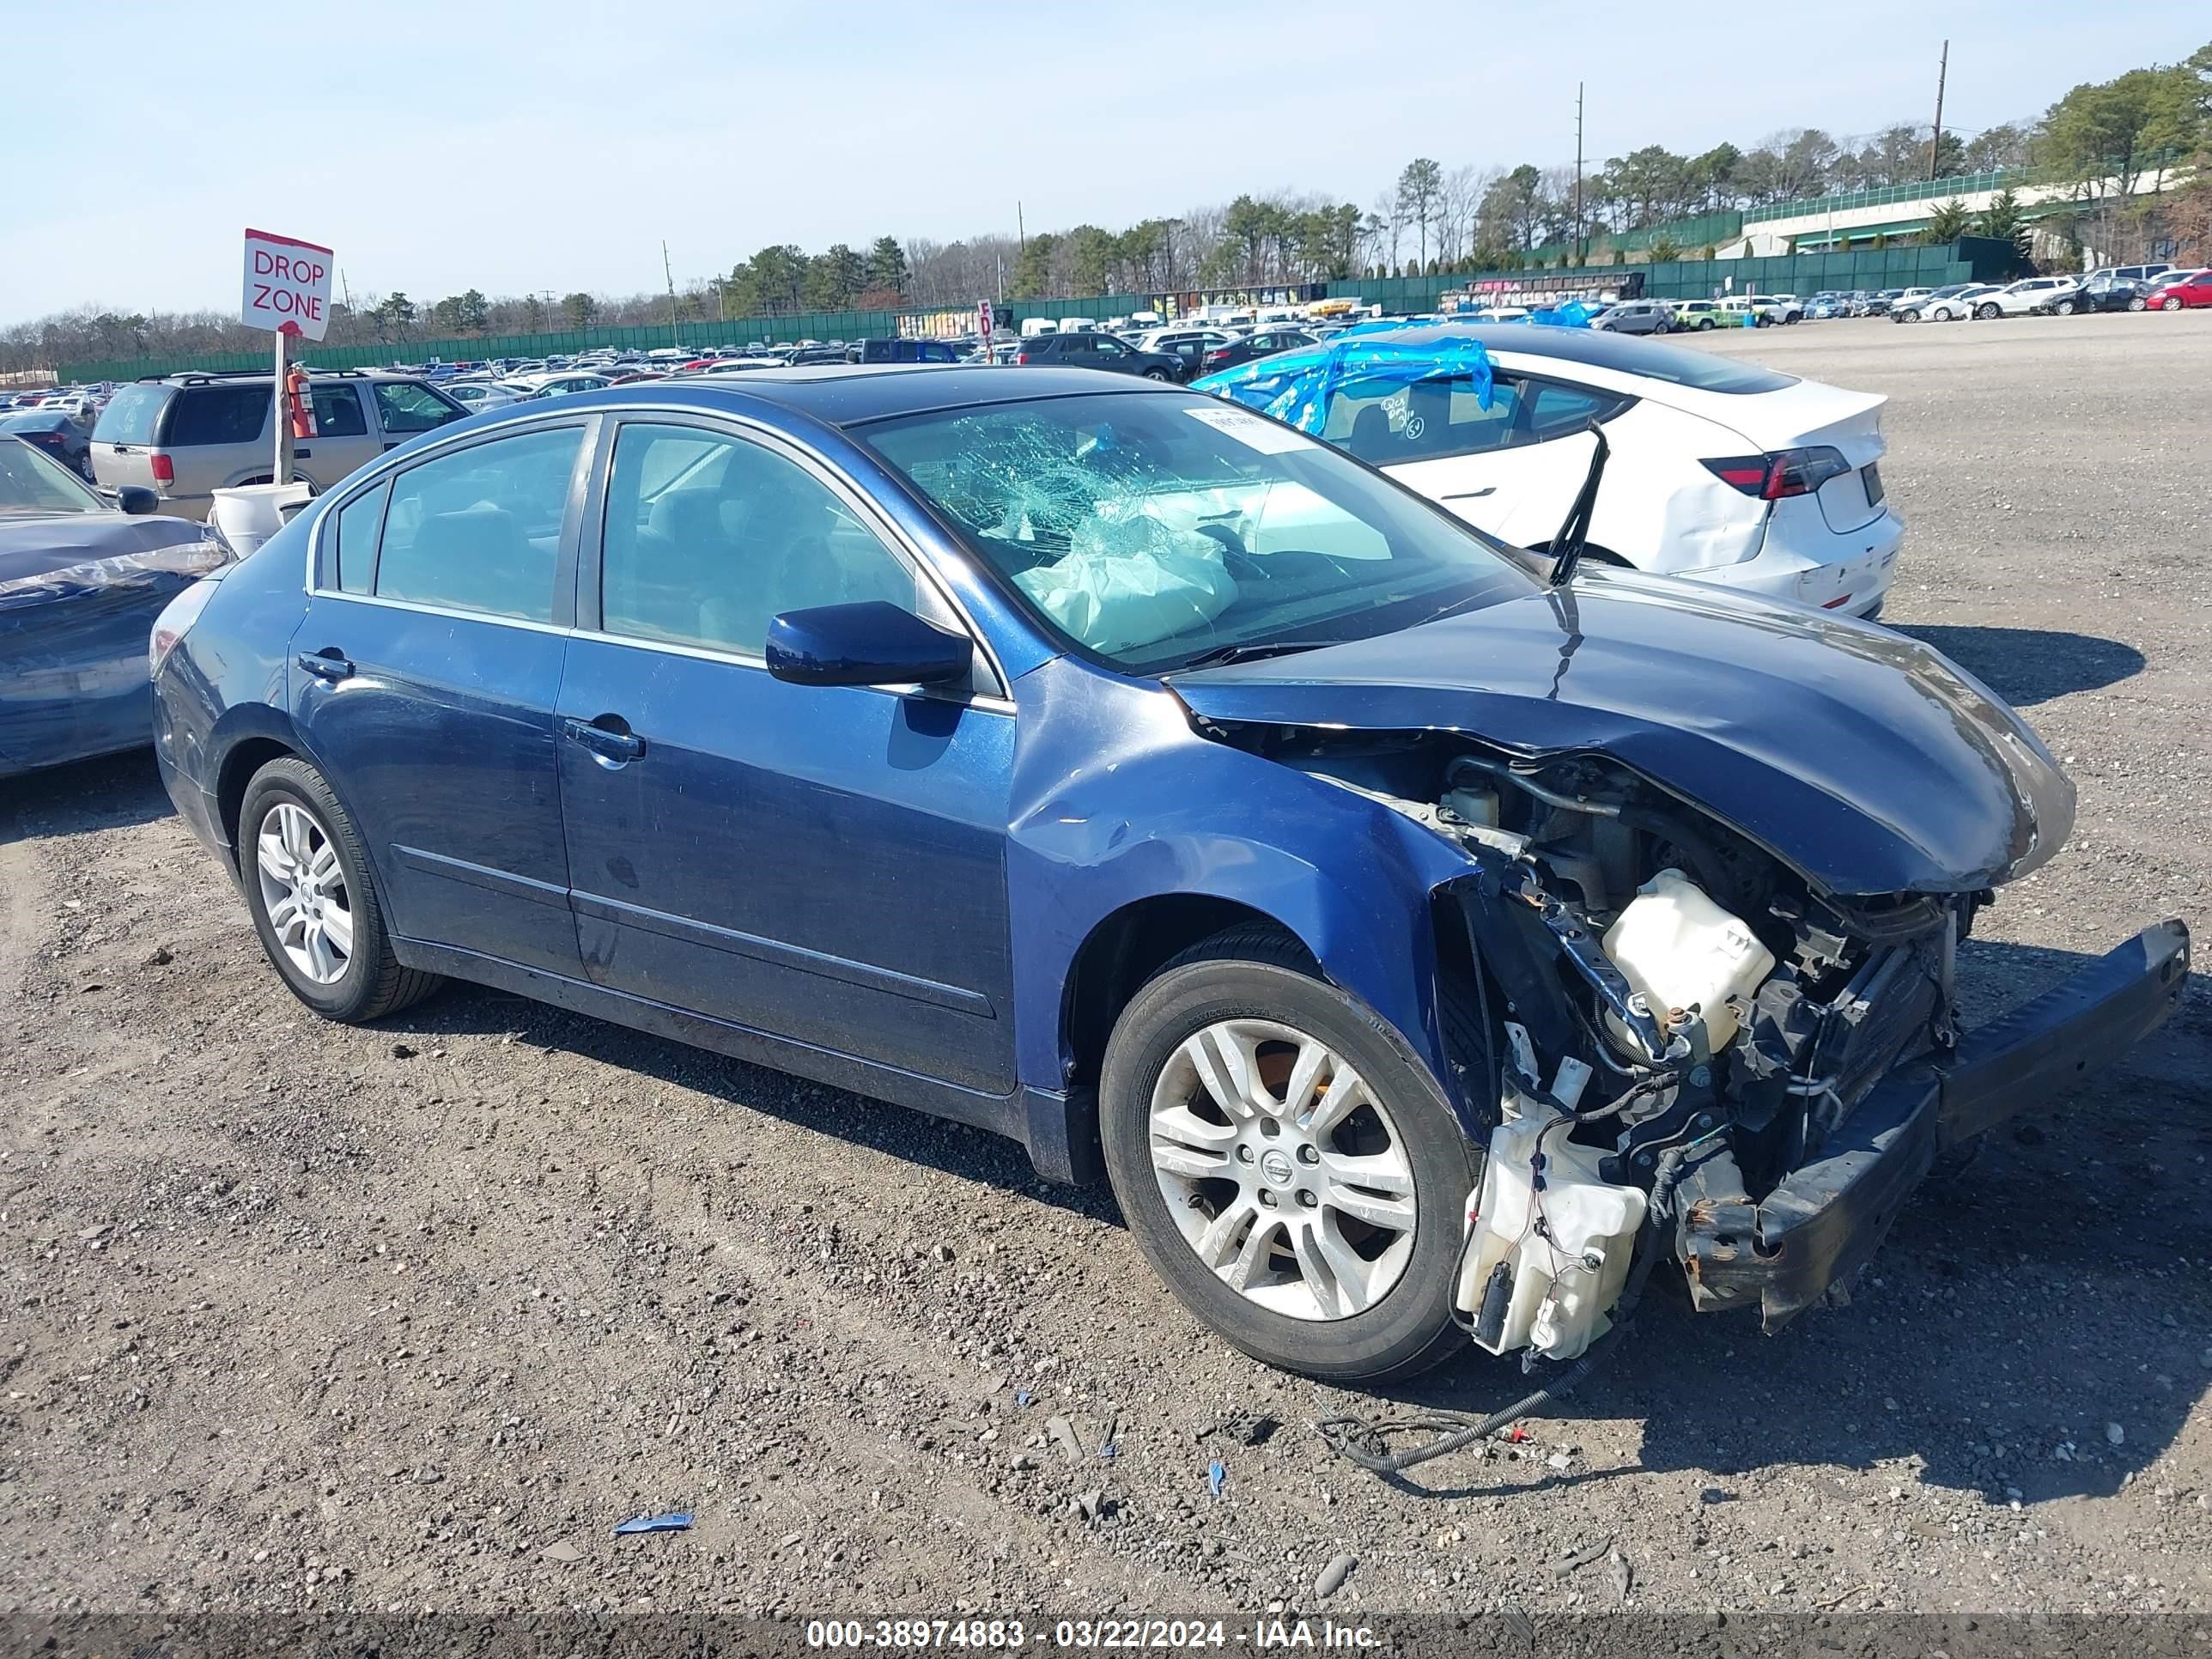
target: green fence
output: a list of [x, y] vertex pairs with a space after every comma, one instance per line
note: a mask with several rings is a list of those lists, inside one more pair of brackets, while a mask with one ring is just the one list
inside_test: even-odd
[[[1634, 264], [1341, 280], [1325, 284], [1328, 295], [1406, 313], [1433, 310], [1440, 293], [1493, 280], [1540, 289], [1547, 278], [1564, 275], [1643, 277], [1643, 293], [1658, 298], [1706, 297], [1731, 278], [1735, 292], [1794, 292], [1929, 285], [2008, 276], [2018, 255], [2008, 244], [1969, 237], [1955, 246], [1802, 253], [1765, 258]], [[849, 311], [527, 334], [302, 348], [298, 359], [313, 368], [361, 368], [434, 359], [454, 362], [569, 354], [597, 347], [640, 349], [874, 337], [897, 334], [902, 313]], [[121, 380], [185, 370], [262, 369], [270, 357], [255, 351], [66, 363], [58, 369], [63, 384]], [[1017, 326], [1026, 319], [1080, 316], [1101, 319], [1162, 307], [1167, 296], [1121, 294], [1011, 301], [999, 307], [1000, 318]]]

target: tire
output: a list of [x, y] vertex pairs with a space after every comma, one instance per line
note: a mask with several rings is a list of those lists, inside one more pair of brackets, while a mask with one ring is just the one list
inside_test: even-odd
[[1153, 368], [1144, 371], [1143, 378], [1157, 382], [1166, 383], [1170, 378], [1165, 371], [1158, 368]]
[[2183, 303], [2179, 299], [2170, 296], [2163, 301], [2161, 308], [2167, 312], [2179, 312], [2184, 308]]
[[1983, 320], [1991, 320], [2001, 315], [2001, 308], [1991, 303], [1985, 303], [1977, 308], [1975, 314], [1978, 319]]
[[1664, 336], [1672, 331], [1671, 325], [1664, 319], [1657, 324], [1653, 331], [1656, 335]]
[[2074, 301], [2070, 300], [2062, 300], [2053, 304], [2051, 309], [2054, 314], [2063, 317], [2072, 315], [2076, 308]]
[[1696, 325], [1699, 331], [1709, 331], [1715, 327], [1715, 324], [1711, 319], [1708, 318], [1700, 318]]
[[2140, 312], [2147, 309], [2147, 301], [2144, 296], [2136, 295], [2129, 301], [2127, 309], [2131, 312]]
[[[1109, 1175], [1133, 1237], [1157, 1273], [1196, 1318], [1237, 1348], [1267, 1364], [1328, 1382], [1364, 1383], [1424, 1371], [1463, 1346], [1451, 1306], [1465, 1206], [1480, 1163], [1434, 1081], [1366, 1006], [1316, 976], [1304, 952], [1274, 932], [1245, 927], [1214, 936], [1169, 963], [1121, 1011], [1107, 1048], [1099, 1090], [1100, 1127]], [[1216, 1104], [1185, 1048], [1204, 1032], [1233, 1028], [1256, 1077], [1277, 1065], [1287, 1071], [1305, 1042], [1316, 1042], [1364, 1083], [1373, 1097], [1316, 1137], [1301, 1138], [1297, 1120], [1247, 1108], [1240, 1119]], [[1391, 1183], [1410, 1184], [1411, 1228], [1377, 1229], [1313, 1196], [1309, 1185], [1372, 1204], [1387, 1186], [1356, 1189], [1306, 1173], [1330, 1153], [1391, 1161]], [[1208, 1150], [1196, 1155], [1196, 1167], [1222, 1171], [1203, 1178], [1155, 1164], [1154, 1145], [1181, 1148], [1188, 1163], [1197, 1140], [1155, 1135], [1155, 1112], [1182, 1097], [1167, 1117], [1206, 1126]], [[1238, 1289], [1200, 1258], [1200, 1243], [1218, 1236], [1226, 1273], [1253, 1259], [1254, 1290]], [[1306, 1259], [1352, 1269], [1316, 1288]], [[1260, 1085], [1271, 1101], [1285, 1085], [1280, 1074]], [[1304, 1259], [1285, 1253], [1294, 1238], [1311, 1246]]]
[[[305, 1005], [326, 1018], [351, 1024], [372, 1021], [416, 1003], [442, 982], [439, 975], [403, 967], [395, 957], [359, 834], [319, 771], [306, 761], [287, 757], [267, 763], [249, 781], [240, 807], [238, 837], [242, 882], [252, 918], [265, 952], [288, 988]], [[271, 914], [289, 885], [272, 865], [320, 866], [327, 852], [336, 880], [325, 876], [311, 908], [325, 921], [301, 925], [299, 945], [288, 945]], [[343, 957], [332, 977], [318, 978], [312, 966], [316, 957]], [[341, 909], [349, 920], [342, 945], [327, 921]], [[286, 831], [301, 828], [302, 813], [308, 830], [297, 845], [284, 841]], [[264, 864], [264, 836], [276, 836], [277, 845], [266, 849], [271, 863]], [[281, 925], [287, 939], [294, 934], [291, 915]], [[325, 948], [315, 951], [313, 935], [322, 933]], [[295, 907], [300, 888], [291, 887]]]

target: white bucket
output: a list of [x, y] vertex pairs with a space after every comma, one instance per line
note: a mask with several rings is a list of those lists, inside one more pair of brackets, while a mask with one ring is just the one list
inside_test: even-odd
[[313, 486], [303, 480], [286, 484], [261, 483], [214, 489], [209, 523], [219, 532], [237, 558], [244, 559], [279, 531], [313, 496]]

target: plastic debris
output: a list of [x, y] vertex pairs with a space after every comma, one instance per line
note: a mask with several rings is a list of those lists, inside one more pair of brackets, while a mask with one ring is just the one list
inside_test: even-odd
[[1202, 1439], [1216, 1434], [1228, 1435], [1245, 1445], [1255, 1447], [1265, 1443], [1280, 1426], [1279, 1420], [1272, 1416], [1239, 1410], [1217, 1419], [1197, 1431], [1196, 1438]]
[[1225, 1486], [1228, 1473], [1224, 1464], [1217, 1460], [1210, 1463], [1207, 1475], [1209, 1493], [1217, 1498], [1221, 1495]]
[[1024, 1389], [1016, 1391], [1014, 1401], [1017, 1408], [1026, 1408], [1032, 1403], [1035, 1396], [1031, 1391]]
[[1634, 1571], [1632, 1562], [1615, 1547], [1611, 1550], [1608, 1563], [1613, 1583], [1620, 1599], [1626, 1602], [1634, 1584]]
[[1071, 1465], [1083, 1461], [1083, 1453], [1079, 1441], [1071, 1423], [1065, 1417], [1054, 1416], [1048, 1419], [1047, 1426], [1048, 1436]]
[[1105, 1431], [1102, 1437], [1097, 1455], [1103, 1460], [1112, 1460], [1118, 1455], [1118, 1445], [1116, 1437], [1118, 1430], [1118, 1416], [1109, 1416]]
[[639, 1516], [620, 1524], [613, 1529], [615, 1536], [660, 1532], [689, 1530], [692, 1524], [692, 1515], [688, 1512]]
[[1550, 1569], [1555, 1577], [1562, 1577], [1592, 1564], [1606, 1555], [1612, 1544], [1612, 1539], [1607, 1536], [1553, 1561]]
[[1339, 1553], [1331, 1559], [1323, 1569], [1316, 1582], [1315, 1593], [1317, 1600], [1326, 1600], [1341, 1589], [1358, 1564], [1356, 1557], [1349, 1553]]
[[540, 1553], [544, 1558], [562, 1563], [574, 1563], [582, 1559], [582, 1553], [575, 1546], [564, 1540], [548, 1545]]

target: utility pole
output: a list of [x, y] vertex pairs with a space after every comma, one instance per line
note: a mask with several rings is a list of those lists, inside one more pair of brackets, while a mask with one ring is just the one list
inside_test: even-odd
[[678, 334], [677, 299], [672, 279], [672, 268], [670, 263], [667, 243], [663, 239], [664, 271], [671, 307], [672, 346], [680, 344]]
[[1577, 136], [1573, 212], [1573, 260], [1577, 266], [1583, 263], [1583, 179], [1584, 161], [1583, 155], [1583, 83], [1577, 82], [1576, 126]]
[[1933, 130], [1929, 149], [1928, 179], [1932, 183], [1937, 177], [1938, 160], [1942, 127], [1944, 98], [1948, 72], [1948, 39], [1942, 44], [1939, 69], [1939, 79]]

